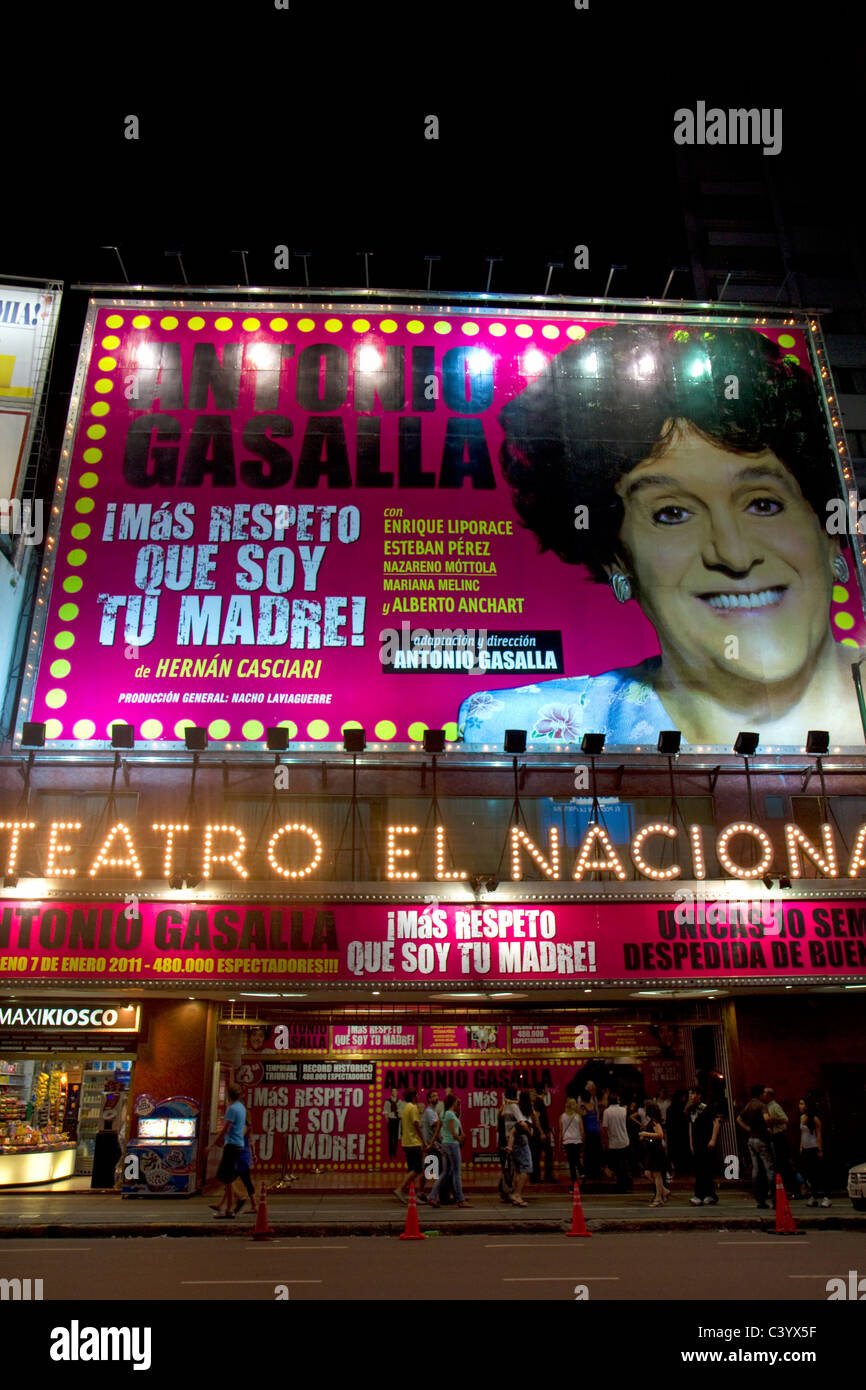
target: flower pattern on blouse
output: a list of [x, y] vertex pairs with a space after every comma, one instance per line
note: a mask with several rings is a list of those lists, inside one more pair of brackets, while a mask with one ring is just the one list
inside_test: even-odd
[[457, 722], [463, 742], [502, 743], [506, 729], [526, 729], [532, 742], [579, 744], [585, 732], [603, 732], [609, 744], [638, 745], [656, 740], [660, 730], [674, 726], [655, 691], [655, 682], [662, 660], [656, 656], [633, 667], [614, 670], [595, 676], [565, 678], [509, 689], [473, 693], [461, 706]]
[[580, 705], [566, 704], [548, 704], [539, 709], [536, 727], [531, 731], [532, 737], [548, 736], [559, 740], [576, 741], [580, 735], [582, 706], [582, 700]]
[[504, 707], [503, 701], [499, 700], [490, 692], [479, 692], [471, 697], [461, 708], [466, 710], [466, 717], [475, 722], [481, 722], [491, 718]]

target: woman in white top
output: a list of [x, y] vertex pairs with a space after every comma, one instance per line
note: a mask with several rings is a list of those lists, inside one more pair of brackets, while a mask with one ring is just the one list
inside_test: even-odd
[[821, 1121], [815, 1110], [814, 1103], [805, 1099], [799, 1099], [798, 1106], [800, 1117], [800, 1156], [802, 1170], [810, 1189], [807, 1205], [815, 1207], [818, 1203], [818, 1194], [821, 1193], [821, 1206], [826, 1208], [832, 1205], [826, 1190], [823, 1159], [823, 1130]]
[[572, 1189], [579, 1176], [583, 1176], [582, 1158], [584, 1139], [583, 1124], [576, 1099], [570, 1098], [566, 1100], [564, 1111], [560, 1118], [560, 1137], [569, 1166], [570, 1184]]

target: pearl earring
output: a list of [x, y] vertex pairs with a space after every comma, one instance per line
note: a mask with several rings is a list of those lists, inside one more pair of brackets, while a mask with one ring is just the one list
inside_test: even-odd
[[833, 562], [833, 572], [836, 579], [841, 583], [846, 583], [849, 579], [849, 569], [846, 561], [843, 556], [837, 555]]
[[616, 598], [619, 603], [623, 604], [630, 600], [632, 596], [632, 589], [631, 582], [628, 576], [621, 572], [614, 572], [610, 578], [610, 583]]

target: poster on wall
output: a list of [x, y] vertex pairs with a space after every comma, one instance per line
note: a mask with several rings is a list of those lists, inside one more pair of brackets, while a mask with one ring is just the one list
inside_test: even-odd
[[[381, 1063], [378, 1069], [379, 1091], [379, 1121], [373, 1153], [375, 1166], [404, 1163], [398, 1132], [389, 1122], [386, 1101], [395, 1107], [402, 1104], [404, 1092], [409, 1087], [417, 1090], [419, 1107], [426, 1106], [430, 1092], [434, 1095], [433, 1105], [440, 1114], [447, 1096], [451, 1092], [460, 1101], [461, 1121], [466, 1137], [461, 1153], [463, 1163], [498, 1164], [498, 1114], [507, 1087], [529, 1090], [534, 1102], [536, 1095], [545, 1106], [549, 1125], [555, 1129], [569, 1094], [575, 1094], [582, 1081], [584, 1062], [564, 1063], [535, 1057], [518, 1062], [507, 1059], [464, 1058], [456, 1062], [425, 1055], [424, 1059], [412, 1062], [394, 1060]], [[503, 1035], [508, 1031], [503, 1023], [501, 1030]]]
[[361, 1061], [306, 1061], [290, 1058], [276, 1063], [248, 1053], [236, 1074], [250, 1115], [254, 1166], [266, 1174], [283, 1176], [294, 1171], [351, 1171], [405, 1168], [399, 1121], [407, 1090], [415, 1089], [421, 1110], [429, 1103], [441, 1117], [449, 1093], [458, 1098], [466, 1141], [462, 1149], [463, 1162], [486, 1165], [498, 1163], [498, 1113], [508, 1087], [529, 1091], [534, 1105], [543, 1104], [550, 1129], [556, 1135], [567, 1097], [579, 1095], [589, 1076], [603, 1089], [611, 1083], [628, 1086], [637, 1094], [655, 1094], [657, 1086], [667, 1084], [670, 1094], [680, 1084], [683, 1064], [681, 1055], [665, 1070], [663, 1057], [657, 1066], [607, 1058], [550, 1059], [538, 1054], [525, 1059], [487, 1058], [467, 1054], [457, 1059], [423, 1054], [420, 1058], [390, 1057]]
[[342, 1062], [266, 1061], [248, 1054], [237, 1074], [249, 1116], [254, 1167], [267, 1174], [291, 1172], [294, 1167], [355, 1170], [368, 1167], [372, 1151], [374, 1063], [364, 1062]]
[[568, 1025], [556, 1025], [534, 1022], [520, 1023], [510, 1026], [510, 1052], [515, 1055], [536, 1053], [540, 1050], [558, 1052], [593, 1053], [597, 1047], [597, 1028], [587, 1023], [578, 1022]]
[[367, 1024], [348, 1020], [338, 1025], [333, 1025], [330, 1030], [331, 1046], [335, 1052], [356, 1052], [379, 1051], [390, 1054], [398, 1051], [415, 1052], [418, 1046], [419, 1030], [415, 1025], [385, 1023]]
[[480, 1023], [465, 1025], [439, 1024], [424, 1025], [422, 1029], [422, 1047], [425, 1053], [435, 1054], [439, 1052], [452, 1053], [456, 1051], [503, 1052], [507, 1050], [507, 1030], [503, 1024]]
[[[441, 908], [442, 929], [436, 940], [418, 939], [417, 922], [423, 909], [400, 909], [405, 929], [395, 938], [393, 909], [383, 905], [316, 902], [306, 913], [328, 919], [328, 930], [295, 947], [289, 924], [296, 911], [253, 902], [240, 907], [145, 901], [132, 914], [119, 902], [5, 900], [0, 911], [0, 980], [20, 984], [32, 976], [53, 983], [90, 977], [152, 983], [198, 979], [223, 984], [256, 980], [270, 988], [283, 981], [302, 982], [304, 990], [358, 982], [409, 985], [536, 981], [573, 988], [575, 982], [648, 982], [735, 980], [797, 981], [814, 977], [862, 977], [866, 969], [866, 908], [858, 900], [787, 900], [770, 911], [766, 902], [730, 901], [687, 911], [676, 901], [560, 903], [543, 909], [501, 905], [483, 910], [487, 925], [473, 940], [474, 909]], [[327, 1052], [327, 1022], [249, 1027], [247, 1048], [253, 1053]], [[508, 1050], [505, 1027], [481, 1025], [422, 1025], [422, 1048], [431, 1052]], [[599, 1031], [598, 1046], [628, 1048], [636, 1041], [632, 1032], [617, 1038]]]
[[381, 746], [418, 743], [426, 726], [473, 747], [500, 747], [505, 728], [527, 729], [531, 749], [578, 743], [584, 732], [604, 730], [609, 746], [653, 744], [660, 729], [679, 728], [687, 745], [729, 747], [740, 728], [745, 689], [767, 692], [755, 719], [765, 744], [799, 747], [805, 727], [827, 729], [838, 746], [863, 745], [850, 653], [866, 633], [844, 476], [837, 462], [809, 326], [704, 317], [651, 318], [445, 308], [420, 314], [388, 307], [233, 305], [93, 302], [85, 329], [53, 525], [52, 563], [43, 583], [26, 709], [58, 747], [104, 744], [114, 721], [133, 723], [139, 741], [171, 748], [189, 725], [205, 726], [213, 742], [257, 744], [270, 726], [283, 725], [298, 745], [340, 746], [344, 726], [358, 723]]
[[[19, 495], [29, 442], [30, 423], [40, 399], [53, 343], [61, 296], [59, 289], [36, 288], [0, 283], [0, 502], [13, 500]], [[41, 533], [33, 542], [39, 545], [43, 539]]]

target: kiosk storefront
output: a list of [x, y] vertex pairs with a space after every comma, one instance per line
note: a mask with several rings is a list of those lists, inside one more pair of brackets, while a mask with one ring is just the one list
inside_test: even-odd
[[132, 1084], [141, 1013], [139, 1004], [94, 1002], [83, 996], [79, 999], [0, 998], [0, 1187], [49, 1182], [68, 1177], [92, 1175], [99, 1133], [111, 1131], [121, 1137], [126, 1121], [126, 1097]]

